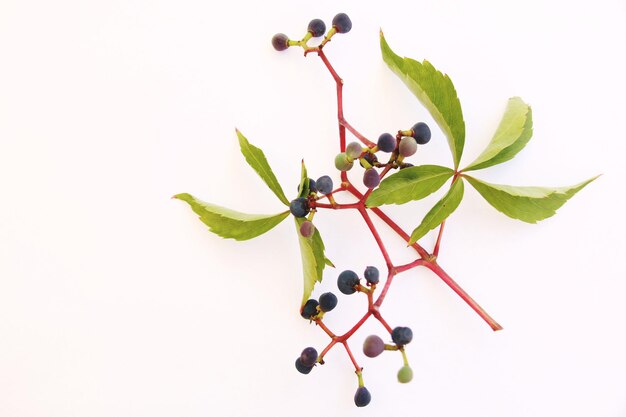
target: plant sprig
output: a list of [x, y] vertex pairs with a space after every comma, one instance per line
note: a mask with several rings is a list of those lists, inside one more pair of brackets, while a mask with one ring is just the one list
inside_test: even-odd
[[[317, 55], [333, 77], [336, 85], [339, 153], [335, 158], [335, 166], [340, 172], [340, 186], [335, 189], [331, 178], [325, 174], [316, 181], [309, 177], [303, 160], [297, 196], [289, 202], [261, 149], [254, 146], [237, 130], [237, 135], [244, 158], [288, 210], [271, 215], [245, 214], [202, 201], [185, 192], [174, 197], [188, 203], [210, 230], [222, 237], [243, 240], [254, 238], [272, 229], [291, 214], [294, 216], [303, 265], [303, 292], [300, 310], [302, 317], [320, 327], [330, 338], [328, 345], [319, 353], [312, 347], [305, 348], [296, 361], [296, 368], [303, 374], [309, 373], [316, 364], [325, 364], [324, 356], [337, 344], [343, 347], [354, 367], [359, 384], [354, 399], [356, 406], [365, 406], [371, 401], [371, 394], [365, 386], [362, 371], [349, 345], [350, 339], [371, 316], [379, 322], [391, 338], [391, 343], [385, 343], [379, 336], [371, 335], [365, 341], [363, 352], [368, 357], [374, 357], [386, 351], [399, 351], [402, 357], [402, 366], [397, 376], [400, 383], [410, 382], [413, 374], [407, 358], [406, 347], [414, 335], [408, 327], [390, 326], [382, 316], [381, 307], [396, 275], [420, 267], [426, 267], [439, 277], [457, 294], [495, 331], [503, 328], [451, 278], [439, 264], [439, 252], [446, 221], [462, 202], [466, 181], [492, 206], [509, 217], [531, 223], [549, 218], [570, 198], [598, 177], [567, 187], [533, 187], [492, 184], [467, 174], [509, 161], [526, 146], [533, 134], [532, 109], [520, 97], [514, 97], [509, 100], [501, 120], [489, 144], [477, 158], [464, 168], [460, 169], [465, 141], [465, 124], [461, 104], [451, 79], [428, 62], [401, 57], [392, 50], [381, 31], [380, 44], [383, 60], [403, 82], [429, 112], [446, 138], [452, 155], [452, 167], [433, 165], [414, 166], [405, 161], [432, 138], [430, 128], [420, 121], [408, 129], [397, 129], [397, 134], [384, 133], [375, 141], [369, 139], [350, 124], [343, 115], [343, 82], [324, 53], [324, 48], [335, 35], [349, 32], [353, 25], [346, 13], [335, 15], [331, 29], [327, 31], [323, 20], [315, 19], [309, 23], [306, 34], [299, 40], [292, 40], [282, 33], [271, 38], [273, 47], [280, 51], [293, 47], [301, 47], [306, 55]], [[335, 265], [325, 256], [325, 246], [320, 233], [313, 223], [316, 212], [323, 210], [352, 210], [357, 212], [369, 230], [385, 261], [386, 279], [381, 282], [379, 269], [371, 265], [360, 275], [347, 269], [337, 276], [337, 286], [346, 295], [361, 293], [367, 298], [367, 309], [355, 325], [344, 334], [336, 335], [324, 322], [325, 315], [336, 308], [338, 298], [332, 293], [324, 293], [317, 299], [311, 298], [317, 284], [322, 281], [326, 267]], [[419, 200], [439, 191], [449, 181], [449, 189], [422, 218], [411, 234], [405, 232], [382, 210], [381, 206], [404, 204]], [[416, 259], [406, 264], [396, 264], [371, 219], [375, 215], [416, 252]], [[362, 181], [367, 191], [360, 191], [347, 174], [357, 164], [365, 169]], [[427, 233], [438, 228], [436, 244], [430, 252], [418, 243]], [[341, 203], [337, 198], [346, 193], [357, 198], [357, 203]], [[317, 46], [309, 46], [310, 39], [325, 36]], [[359, 142], [346, 143], [348, 132]]]

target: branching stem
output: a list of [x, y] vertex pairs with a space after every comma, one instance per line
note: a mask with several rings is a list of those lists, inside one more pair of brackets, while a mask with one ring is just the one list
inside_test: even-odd
[[[381, 323], [390, 334], [393, 329], [381, 315], [380, 308], [396, 275], [422, 266], [427, 268], [438, 276], [488, 324], [495, 332], [503, 328], [453, 280], [437, 263], [445, 222], [441, 224], [432, 254], [417, 243], [409, 245], [417, 252], [418, 258], [411, 262], [401, 265], [394, 265], [383, 241], [372, 221], [369, 210], [379, 218], [407, 244], [410, 240], [410, 236], [396, 223], [378, 207], [367, 207], [366, 202], [372, 190], [363, 194], [355, 187], [349, 179], [346, 171], [341, 171], [341, 187], [328, 196], [329, 203], [323, 203], [319, 201], [311, 201], [311, 208], [317, 209], [347, 210], [352, 209], [358, 211], [374, 238], [385, 261], [388, 273], [387, 278], [376, 300], [373, 300], [373, 294], [376, 287], [372, 286], [367, 292], [364, 286], [362, 292], [366, 293], [368, 302], [368, 310], [355, 325], [344, 334], [337, 336], [320, 319], [314, 320], [332, 340], [319, 355], [321, 364], [325, 354], [338, 343], [342, 344], [355, 368], [356, 373], [360, 374], [361, 368], [356, 361], [348, 345], [348, 339], [372, 316]], [[343, 81], [331, 64], [322, 49], [324, 44], [309, 51], [317, 53], [335, 81], [337, 94], [337, 116], [339, 131], [340, 151], [344, 152], [346, 148], [346, 129], [370, 149], [377, 145], [359, 132], [345, 119], [343, 111]], [[347, 191], [359, 200], [355, 203], [343, 204], [337, 203], [333, 196], [342, 191]], [[381, 180], [396, 165], [388, 164], [380, 173]]]

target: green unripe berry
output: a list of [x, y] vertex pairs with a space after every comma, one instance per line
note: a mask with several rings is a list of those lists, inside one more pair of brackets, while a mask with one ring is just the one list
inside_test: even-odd
[[351, 169], [353, 165], [353, 162], [349, 160], [347, 155], [345, 154], [347, 153], [339, 153], [335, 158], [335, 165], [338, 170], [343, 171], [347, 171]]
[[411, 381], [413, 377], [413, 372], [410, 366], [406, 365], [405, 364], [398, 372], [397, 377], [399, 382], [402, 383], [407, 383]]

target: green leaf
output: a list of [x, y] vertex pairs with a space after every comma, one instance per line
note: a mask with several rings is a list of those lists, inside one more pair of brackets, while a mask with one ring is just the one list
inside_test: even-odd
[[197, 199], [191, 195], [186, 193], [178, 194], [173, 197], [186, 202], [191, 206], [192, 210], [200, 216], [200, 220], [208, 226], [210, 231], [224, 238], [230, 238], [241, 241], [250, 239], [258, 236], [268, 231], [285, 219], [289, 215], [289, 211], [273, 215], [264, 215], [248, 214], [239, 212], [215, 205], [207, 203]]
[[313, 235], [309, 238], [303, 237], [299, 232], [301, 224], [307, 219], [301, 218], [295, 218], [296, 226], [296, 230], [299, 240], [302, 260], [304, 284], [303, 291], [302, 306], [308, 300], [313, 290], [315, 283], [322, 281], [323, 271], [326, 265], [334, 266], [331, 261], [326, 258], [324, 253], [325, 247], [320, 234], [316, 227]]
[[459, 164], [464, 147], [465, 133], [465, 126], [460, 102], [453, 84], [449, 77], [433, 67], [431, 63], [425, 60], [421, 63], [413, 59], [400, 57], [393, 52], [387, 43], [381, 30], [380, 37], [381, 48], [383, 59], [393, 72], [394, 71], [426, 108], [447, 137], [450, 148], [452, 152], [455, 169]]
[[403, 204], [409, 201], [418, 200], [427, 196], [439, 189], [454, 173], [452, 169], [436, 165], [423, 165], [403, 169], [394, 174], [389, 176], [382, 181], [377, 189], [371, 193], [366, 202], [367, 207], [376, 207], [386, 204]]
[[428, 232], [438, 226], [456, 210], [460, 203], [463, 197], [464, 191], [463, 181], [459, 179], [453, 183], [450, 189], [442, 199], [438, 201], [426, 215], [419, 226], [413, 231], [410, 238], [409, 245], [414, 243], [421, 238]]
[[520, 151], [521, 151], [531, 138], [533, 131], [532, 112], [531, 108], [518, 97], [512, 97], [509, 101], [502, 119], [491, 141], [487, 147], [476, 160], [469, 165], [464, 171], [476, 170], [499, 164], [511, 159]]
[[309, 195], [310, 191], [310, 187], [309, 180], [304, 160], [302, 160], [301, 163], [301, 178], [298, 189], [299, 191], [299, 197], [305, 197]]
[[252, 167], [279, 199], [283, 203], [288, 206], [289, 202], [284, 193], [281, 186], [277, 180], [262, 150], [249, 143], [248, 141], [239, 130], [236, 131], [239, 141], [241, 151], [249, 165]]
[[533, 187], [513, 186], [488, 183], [469, 176], [464, 176], [470, 183], [494, 208], [510, 217], [530, 223], [534, 223], [552, 216], [566, 201], [588, 184], [597, 178], [597, 176], [576, 185], [568, 187], [557, 187], [553, 188], [543, 187]]

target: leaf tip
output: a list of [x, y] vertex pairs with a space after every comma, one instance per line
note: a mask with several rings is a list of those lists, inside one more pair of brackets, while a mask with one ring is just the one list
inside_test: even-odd
[[172, 199], [175, 199], [184, 200], [190, 196], [188, 193], [180, 193], [178, 194], [174, 195], [170, 198]]

